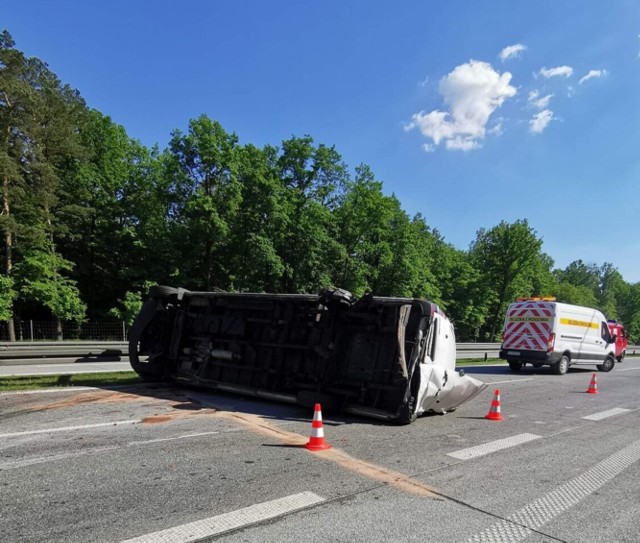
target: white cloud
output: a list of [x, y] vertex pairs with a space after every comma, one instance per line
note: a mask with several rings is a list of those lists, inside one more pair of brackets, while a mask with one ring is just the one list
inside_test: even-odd
[[573, 68], [569, 66], [563, 65], [565, 66], [560, 66], [548, 69], [544, 66], [539, 72], [543, 77], [548, 78], [559, 76], [570, 77], [573, 73]]
[[425, 87], [429, 82], [429, 76], [427, 75], [424, 80], [421, 81], [417, 84], [421, 87]]
[[431, 139], [436, 146], [443, 140], [447, 149], [468, 151], [480, 147], [486, 131], [486, 126], [492, 113], [508, 98], [514, 96], [518, 90], [509, 84], [512, 76], [508, 71], [500, 75], [489, 63], [472, 60], [467, 63], [458, 66], [439, 82], [439, 91], [450, 111], [435, 110], [428, 113], [422, 111], [413, 115], [412, 120], [404, 129], [409, 130], [418, 128], [424, 136]]
[[502, 62], [504, 62], [509, 59], [519, 57], [521, 53], [527, 49], [526, 45], [521, 44], [509, 45], [500, 51], [499, 56]]
[[594, 70], [592, 69], [584, 76], [579, 80], [579, 84], [581, 84], [589, 80], [589, 79], [598, 78], [608, 75], [606, 70]]
[[543, 110], [543, 111], [536, 113], [533, 117], [529, 122], [529, 128], [530, 132], [535, 133], [542, 133], [551, 121], [554, 119], [553, 112], [547, 109]]
[[472, 137], [466, 136], [456, 135], [454, 138], [446, 140], [446, 148], [450, 150], [457, 150], [468, 151], [480, 148], [480, 144], [478, 140]]
[[503, 133], [503, 123], [504, 119], [500, 118], [499, 118], [492, 127], [488, 129], [488, 133], [498, 136], [501, 136]]
[[551, 94], [541, 97], [539, 91], [535, 90], [529, 92], [528, 99], [529, 103], [538, 109], [542, 110], [547, 108], [553, 95]]
[[435, 146], [435, 145], [429, 143], [425, 143], [423, 146], [424, 151], [428, 153], [435, 152], [436, 147]]

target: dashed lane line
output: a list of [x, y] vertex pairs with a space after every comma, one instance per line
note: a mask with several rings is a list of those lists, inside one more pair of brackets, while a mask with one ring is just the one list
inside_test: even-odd
[[12, 437], [33, 435], [38, 434], [72, 431], [94, 428], [112, 426], [120, 426], [141, 423], [143, 420], [138, 419], [134, 420], [128, 420], [116, 421], [86, 425], [52, 428], [19, 432], [3, 434], [0, 434], [0, 439]]
[[487, 384], [491, 386], [495, 385], [496, 384], [507, 384], [521, 382], [527, 381], [534, 380], [534, 378], [523, 378], [519, 379], [513, 379], [501, 381], [496, 381], [488, 383]]
[[458, 459], [465, 460], [482, 456], [501, 450], [516, 446], [528, 442], [541, 438], [542, 436], [533, 434], [523, 433], [507, 438], [486, 443], [481, 445], [463, 449], [449, 453], [447, 455]]
[[582, 417], [585, 420], [597, 421], [605, 419], [610, 417], [619, 415], [631, 411], [631, 409], [619, 408], [614, 408], [609, 410], [593, 414], [588, 416]]
[[300, 510], [325, 501], [322, 497], [307, 491], [243, 508], [238, 510], [156, 532], [126, 540], [120, 543], [188, 543], [219, 535], [234, 530]]
[[[211, 436], [222, 433], [219, 431], [212, 431], [208, 432], [192, 433], [174, 437], [132, 441], [121, 445], [102, 446], [70, 452], [22, 459], [18, 460], [4, 462], [0, 462], [0, 471], [25, 467], [72, 458], [76, 458], [108, 451], [122, 450], [128, 447], [134, 447], [150, 445], [169, 441], [173, 441], [207, 436]], [[223, 431], [225, 433], [238, 431], [234, 429]]]

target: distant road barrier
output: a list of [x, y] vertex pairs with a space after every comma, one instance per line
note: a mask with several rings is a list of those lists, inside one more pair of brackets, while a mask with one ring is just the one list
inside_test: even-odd
[[[68, 358], [75, 357], [89, 360], [93, 359], [128, 358], [128, 343], [117, 341], [102, 341], [98, 342], [84, 341], [48, 341], [44, 342], [8, 342], [0, 343], [0, 364], [15, 360], [18, 364], [21, 359], [30, 359], [41, 358], [43, 362], [54, 361], [58, 358]], [[456, 343], [457, 359], [487, 358], [498, 358], [500, 349], [500, 343]], [[640, 345], [629, 345], [627, 351], [628, 356], [635, 356], [636, 352], [640, 352]]]
[[[456, 343], [457, 359], [484, 358], [498, 358], [501, 344], [499, 343]], [[640, 346], [636, 345], [629, 345], [627, 348], [627, 356], [636, 356], [636, 352], [640, 353]]]
[[16, 360], [30, 358], [41, 358], [98, 357], [114, 357], [124, 355], [128, 356], [128, 343], [117, 341], [102, 341], [98, 342], [88, 341], [45, 341], [41, 342], [8, 342], [0, 343], [0, 360]]

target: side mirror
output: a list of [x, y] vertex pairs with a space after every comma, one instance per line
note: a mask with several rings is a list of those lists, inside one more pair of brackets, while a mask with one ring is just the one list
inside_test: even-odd
[[617, 339], [617, 335], [613, 334], [610, 338], [610, 339], [609, 343], [615, 343]]

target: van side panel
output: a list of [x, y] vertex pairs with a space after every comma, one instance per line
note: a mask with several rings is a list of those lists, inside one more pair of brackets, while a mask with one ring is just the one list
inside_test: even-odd
[[525, 362], [536, 365], [557, 365], [564, 354], [569, 358], [569, 364], [596, 364], [601, 371], [611, 371], [612, 365], [607, 361], [615, 356], [615, 344], [611, 342], [611, 334], [604, 316], [599, 310], [551, 301], [525, 300], [513, 303], [508, 308], [505, 323], [500, 358], [508, 360], [512, 370], [518, 371]]
[[558, 304], [559, 308], [558, 322], [559, 340], [558, 347], [570, 352], [572, 362], [576, 362], [580, 360], [590, 359], [596, 352], [596, 346], [599, 335], [600, 320], [598, 316], [598, 312], [592, 309], [562, 304]]

